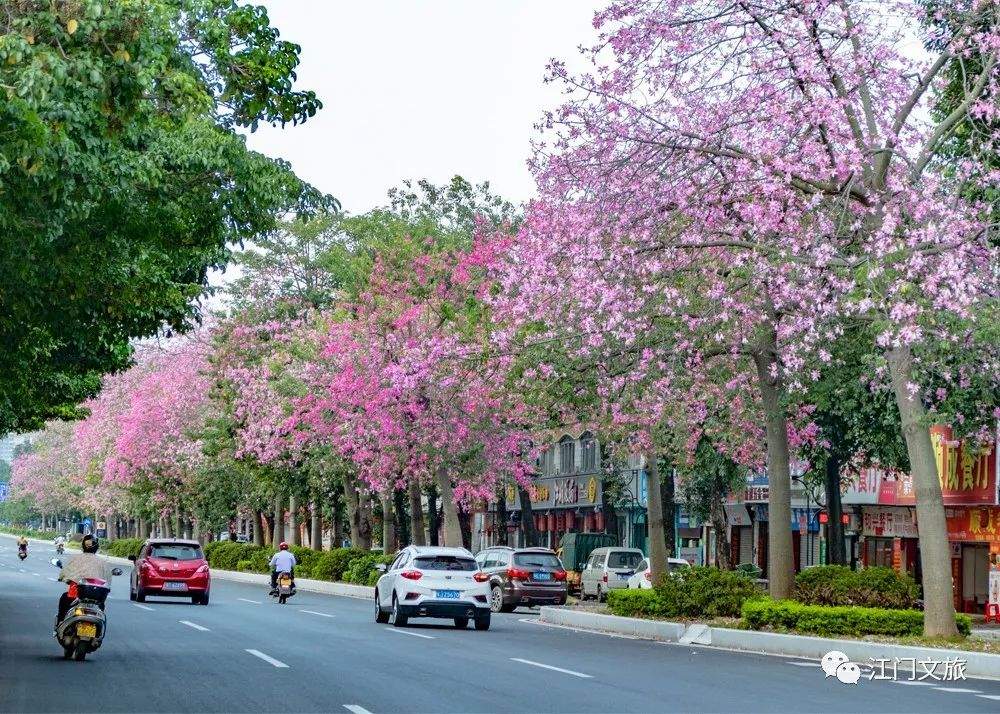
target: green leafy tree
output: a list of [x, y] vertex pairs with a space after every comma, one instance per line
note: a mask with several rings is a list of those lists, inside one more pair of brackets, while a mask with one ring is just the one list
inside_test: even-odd
[[229, 245], [268, 234], [283, 214], [328, 208], [336, 203], [297, 179], [286, 164], [248, 150], [237, 128], [305, 121], [322, 106], [313, 93], [292, 88], [300, 48], [279, 38], [263, 8], [227, 0], [149, 0], [145, 2], [110, 2], [99, 0], [8, 0], [0, 15], [0, 288], [0, 432], [35, 427], [47, 416], [75, 416], [74, 404], [98, 388], [100, 373], [125, 367], [131, 356], [129, 341], [166, 327], [181, 331], [199, 316], [195, 300], [203, 291], [209, 269], [225, 264]]

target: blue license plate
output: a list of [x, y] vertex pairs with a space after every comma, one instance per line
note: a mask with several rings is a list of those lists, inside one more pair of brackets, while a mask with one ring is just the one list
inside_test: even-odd
[[455, 590], [436, 590], [436, 597], [443, 599], [459, 599], [459, 591]]
[[551, 580], [553, 576], [548, 572], [534, 572], [534, 580], [544, 581]]
[[163, 586], [163, 590], [168, 590], [187, 591], [187, 584], [182, 582], [165, 582]]

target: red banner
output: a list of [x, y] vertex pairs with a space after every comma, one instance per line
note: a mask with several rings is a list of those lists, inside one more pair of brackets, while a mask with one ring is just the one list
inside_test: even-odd
[[1000, 507], [992, 506], [977, 507], [946, 510], [948, 537], [950, 541], [974, 541], [1000, 544]]
[[[976, 452], [953, 440], [952, 428], [945, 426], [932, 426], [930, 430], [944, 505], [997, 504], [997, 481], [995, 444]], [[880, 485], [878, 503], [886, 505], [912, 505], [916, 503], [914, 486], [911, 474], [898, 474], [894, 480], [884, 476]]]

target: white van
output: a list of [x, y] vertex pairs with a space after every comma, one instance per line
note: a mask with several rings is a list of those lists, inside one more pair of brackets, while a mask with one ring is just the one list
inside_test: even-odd
[[581, 600], [594, 597], [601, 602], [605, 601], [607, 592], [614, 589], [623, 589], [628, 587], [628, 581], [644, 558], [643, 552], [638, 548], [602, 547], [593, 551], [581, 575]]

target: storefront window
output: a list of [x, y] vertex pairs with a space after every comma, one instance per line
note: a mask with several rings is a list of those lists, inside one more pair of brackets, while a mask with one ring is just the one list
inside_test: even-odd
[[891, 538], [878, 538], [870, 537], [866, 539], [866, 557], [867, 567], [892, 567], [893, 563], [893, 550]]

